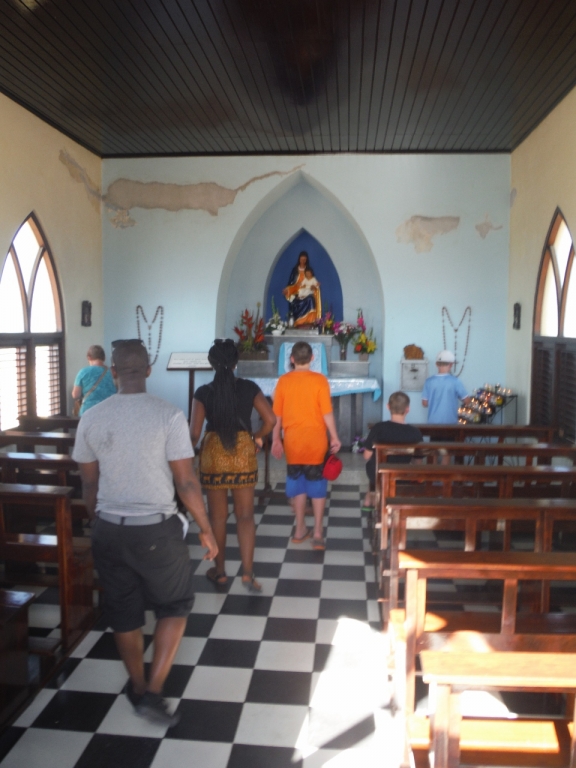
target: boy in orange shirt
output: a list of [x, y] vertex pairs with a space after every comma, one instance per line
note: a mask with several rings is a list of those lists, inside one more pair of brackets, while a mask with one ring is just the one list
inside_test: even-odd
[[311, 371], [310, 367], [313, 357], [311, 346], [305, 342], [295, 342], [290, 358], [295, 370], [280, 377], [274, 395], [273, 409], [277, 419], [274, 429], [271, 452], [276, 459], [280, 459], [285, 451], [287, 464], [286, 494], [292, 501], [297, 524], [292, 542], [301, 543], [312, 535], [305, 525], [305, 508], [307, 496], [311, 498], [315, 522], [312, 543], [314, 549], [322, 550], [326, 548], [323, 534], [323, 519], [327, 490], [327, 481], [322, 476], [323, 463], [329, 447], [331, 453], [336, 453], [341, 447], [333, 415], [328, 380], [324, 375]]

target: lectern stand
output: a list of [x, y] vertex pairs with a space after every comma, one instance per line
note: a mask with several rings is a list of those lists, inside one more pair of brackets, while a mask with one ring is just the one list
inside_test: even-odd
[[189, 374], [188, 409], [188, 419], [190, 422], [192, 406], [192, 401], [195, 389], [195, 371], [213, 370], [208, 360], [208, 352], [182, 352], [180, 353], [172, 353], [167, 366], [167, 370], [188, 370]]

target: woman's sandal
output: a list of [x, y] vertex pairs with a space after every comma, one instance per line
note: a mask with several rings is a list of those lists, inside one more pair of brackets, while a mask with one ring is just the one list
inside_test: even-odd
[[262, 586], [255, 578], [254, 573], [242, 576], [242, 584], [249, 592], [253, 592], [260, 593], [262, 590]]
[[225, 572], [219, 574], [216, 567], [211, 567], [205, 574], [207, 579], [213, 583], [218, 587], [224, 587], [228, 582], [228, 578]]

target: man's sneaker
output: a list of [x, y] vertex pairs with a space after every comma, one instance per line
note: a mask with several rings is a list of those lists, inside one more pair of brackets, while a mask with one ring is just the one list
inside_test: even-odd
[[159, 694], [148, 691], [143, 694], [135, 708], [137, 714], [145, 718], [151, 722], [170, 727], [175, 726], [180, 720], [180, 714], [177, 712], [171, 715], [168, 710], [168, 704]]
[[135, 692], [133, 684], [131, 679], [129, 679], [125, 687], [124, 692], [127, 698], [134, 708], [136, 708], [140, 702], [142, 698], [142, 694], [138, 694]]

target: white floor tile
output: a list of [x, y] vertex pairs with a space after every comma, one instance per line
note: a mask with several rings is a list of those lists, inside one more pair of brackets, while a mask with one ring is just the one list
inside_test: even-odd
[[330, 580], [322, 582], [321, 589], [321, 598], [366, 600], [366, 586], [364, 582], [360, 581], [347, 581]]
[[230, 615], [219, 615], [210, 633], [211, 638], [239, 640], [261, 640], [263, 636], [267, 620], [266, 617]]
[[[183, 637], [174, 660], [174, 664], [196, 665], [208, 638], [198, 637]], [[144, 655], [145, 662], [151, 661], [153, 656], [153, 642], [148, 647]]]
[[376, 600], [369, 600], [367, 603], [367, 618], [369, 622], [378, 623], [381, 621], [381, 616], [379, 604]]
[[90, 631], [72, 652], [70, 656], [77, 658], [83, 658], [92, 648], [104, 633], [99, 631]]
[[269, 515], [279, 515], [292, 516], [293, 519], [293, 513], [291, 507], [287, 505], [276, 505], [270, 504], [266, 507], [266, 511], [264, 517], [265, 518]]
[[268, 524], [265, 522], [259, 525], [257, 531], [257, 536], [270, 536], [287, 537], [291, 535], [293, 528], [292, 524]]
[[196, 592], [194, 604], [192, 609], [192, 613], [218, 614], [220, 611], [227, 597], [226, 593], [206, 593]]
[[279, 671], [312, 672], [314, 664], [314, 655], [315, 647], [314, 643], [262, 641], [260, 646], [255, 665], [255, 669], [262, 669]]
[[307, 727], [308, 710], [306, 706], [248, 703], [244, 705], [235, 738], [236, 743], [284, 747], [294, 747], [302, 733]]
[[20, 727], [29, 727], [43, 710], [57, 692], [57, 689], [47, 689], [45, 688], [40, 690], [32, 702], [17, 720], [15, 721], [14, 725]]
[[[167, 726], [162, 726], [151, 723], [144, 718], [136, 715], [132, 706], [125, 695], [119, 695], [96, 732], [101, 733], [141, 737], [163, 738], [167, 730]], [[167, 699], [171, 712], [175, 709], [179, 701], [178, 699]]]
[[362, 552], [332, 550], [328, 549], [325, 553], [324, 558], [324, 565], [340, 565], [365, 566], [365, 559]]
[[328, 538], [352, 540], [360, 540], [363, 536], [362, 529], [359, 527], [337, 526], [332, 526], [328, 525], [327, 536]]
[[127, 681], [127, 674], [123, 662], [112, 660], [90, 659], [83, 659], [61, 687], [62, 690], [87, 691], [102, 693], [114, 693], [119, 694]]
[[273, 598], [269, 614], [270, 617], [289, 618], [318, 619], [320, 598], [285, 597], [278, 596]]
[[360, 493], [355, 491], [340, 491], [333, 487], [330, 495], [330, 499], [345, 500], [349, 500], [355, 502], [359, 504], [360, 500]]
[[244, 703], [252, 675], [252, 669], [225, 667], [213, 667], [197, 665], [194, 670], [183, 694], [183, 698], [205, 700], [237, 702]]
[[92, 737], [91, 733], [71, 731], [29, 728], [22, 736], [2, 762], [2, 768], [73, 768]]
[[152, 763], [151, 768], [173, 768], [197, 766], [203, 768], [226, 768], [232, 748], [232, 744], [202, 741], [194, 741], [169, 739], [162, 742]]
[[29, 606], [28, 620], [29, 626], [40, 628], [56, 628], [60, 623], [60, 609], [59, 605], [42, 604], [34, 603]]
[[355, 517], [360, 518], [360, 508], [348, 508], [334, 507], [329, 509], [329, 514], [328, 519], [333, 518], [348, 518]]
[[280, 548], [255, 547], [254, 562], [259, 562], [282, 563], [285, 557], [285, 550]]
[[321, 580], [323, 573], [323, 564], [291, 563], [283, 563], [280, 573], [280, 578], [291, 579]]
[[331, 644], [333, 641], [337, 631], [339, 623], [337, 619], [318, 619], [317, 623], [316, 638], [316, 643], [323, 644]]

